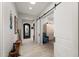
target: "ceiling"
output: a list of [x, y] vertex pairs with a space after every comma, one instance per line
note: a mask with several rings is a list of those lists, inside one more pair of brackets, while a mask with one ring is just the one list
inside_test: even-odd
[[[15, 6], [18, 13], [21, 18], [24, 19], [32, 20], [36, 18], [36, 17], [40, 15], [40, 13], [46, 9], [51, 3], [52, 2], [36, 2], [36, 4], [32, 4], [29, 2], [15, 2]], [[28, 9], [31, 7], [33, 9]]]

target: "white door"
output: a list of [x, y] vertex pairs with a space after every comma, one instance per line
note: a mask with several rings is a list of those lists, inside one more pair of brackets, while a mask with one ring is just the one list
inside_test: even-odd
[[54, 48], [54, 52], [55, 54], [53, 55], [59, 57], [57, 56], [62, 57], [63, 56], [67, 57], [71, 57], [78, 56], [78, 3], [62, 3], [58, 6], [57, 7], [55, 11], [54, 10], [55, 14], [54, 12], [54, 18], [55, 30], [54, 34], [55, 33], [56, 40], [55, 41]]

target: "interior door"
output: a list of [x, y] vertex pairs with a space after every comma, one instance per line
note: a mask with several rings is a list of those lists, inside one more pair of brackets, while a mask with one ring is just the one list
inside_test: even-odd
[[59, 57], [77, 57], [78, 55], [78, 4], [77, 3], [73, 3], [69, 2], [71, 3], [67, 2], [69, 3], [62, 3], [58, 6], [57, 7], [55, 11], [54, 12], [54, 20], [55, 24], [54, 22], [55, 26], [55, 33], [54, 31], [56, 39], [54, 46], [54, 56]]

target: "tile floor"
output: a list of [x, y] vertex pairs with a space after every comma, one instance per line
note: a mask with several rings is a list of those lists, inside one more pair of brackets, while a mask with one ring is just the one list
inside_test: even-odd
[[23, 42], [22, 46], [20, 48], [20, 52], [21, 56], [19, 57], [53, 57], [54, 56], [54, 52], [53, 45], [50, 43], [42, 45], [36, 44], [38, 43], [33, 42], [33, 40], [29, 39], [24, 39]]

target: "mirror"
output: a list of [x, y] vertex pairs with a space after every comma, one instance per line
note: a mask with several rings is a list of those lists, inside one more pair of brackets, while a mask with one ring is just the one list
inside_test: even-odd
[[30, 24], [26, 23], [24, 24], [23, 25], [23, 31], [24, 29], [23, 33], [24, 39], [29, 38], [30, 38]]

